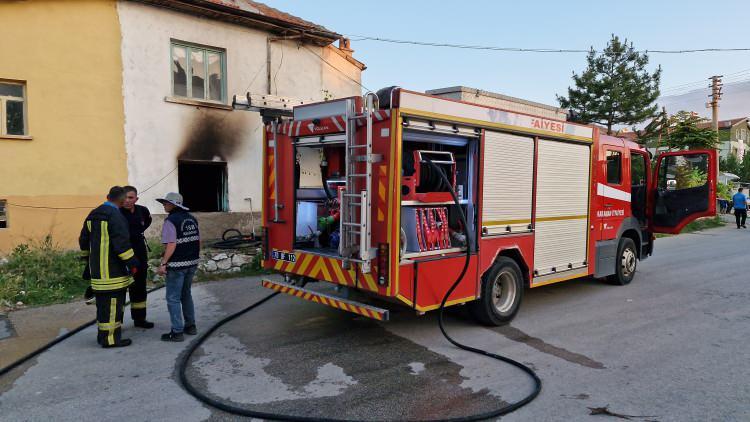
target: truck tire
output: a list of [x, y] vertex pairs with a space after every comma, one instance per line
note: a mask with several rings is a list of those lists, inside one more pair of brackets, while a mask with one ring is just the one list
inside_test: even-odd
[[607, 280], [610, 284], [617, 285], [627, 285], [632, 281], [635, 275], [638, 260], [635, 243], [631, 238], [623, 237], [619, 243], [616, 258], [616, 263], [615, 274], [608, 276]]
[[524, 286], [522, 273], [518, 265], [513, 259], [506, 257], [499, 257], [488, 272], [483, 276], [481, 285], [480, 298], [469, 304], [469, 311], [476, 320], [482, 324], [490, 326], [498, 326], [506, 324], [513, 320], [519, 309], [523, 295]]

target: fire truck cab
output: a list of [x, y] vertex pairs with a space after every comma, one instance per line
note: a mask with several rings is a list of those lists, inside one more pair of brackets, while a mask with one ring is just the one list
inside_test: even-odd
[[[372, 94], [294, 107], [292, 119], [274, 119], [267, 124], [263, 148], [263, 267], [284, 273], [286, 282], [264, 281], [266, 287], [372, 318], [387, 319], [387, 310], [306, 290], [296, 282], [302, 280], [325, 281], [422, 312], [437, 309], [469, 257], [468, 269], [445, 305], [468, 304], [473, 315], [483, 324], [498, 325], [511, 321], [518, 311], [525, 289], [591, 276], [624, 286], [634, 278], [638, 262], [654, 252], [654, 233], [678, 233], [690, 220], [715, 214], [716, 155], [714, 150], [669, 152], [652, 159], [645, 149], [633, 142], [601, 133], [598, 128], [431, 96], [394, 87]], [[465, 226], [459, 217], [460, 209], [466, 216]]]

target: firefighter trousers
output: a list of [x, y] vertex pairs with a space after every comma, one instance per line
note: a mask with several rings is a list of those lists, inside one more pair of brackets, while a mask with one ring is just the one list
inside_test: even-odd
[[121, 289], [113, 291], [95, 291], [97, 314], [97, 323], [98, 329], [97, 342], [103, 346], [112, 346], [120, 343], [123, 317], [123, 306], [125, 301], [126, 289]]
[[146, 321], [147, 303], [147, 286], [146, 282], [147, 276], [147, 266], [143, 265], [135, 275], [134, 277], [134, 281], [128, 288], [128, 292], [130, 303], [130, 310], [133, 321]]

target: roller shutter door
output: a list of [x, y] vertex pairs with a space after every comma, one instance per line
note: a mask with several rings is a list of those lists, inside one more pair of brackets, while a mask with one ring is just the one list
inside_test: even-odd
[[590, 146], [551, 140], [539, 140], [538, 155], [536, 213], [534, 265], [535, 276], [542, 276], [561, 272], [585, 266], [587, 261], [588, 209], [590, 174]]
[[530, 231], [532, 205], [533, 183], [534, 138], [490, 131], [486, 131], [484, 147], [482, 214], [482, 233], [487, 235], [506, 234]]

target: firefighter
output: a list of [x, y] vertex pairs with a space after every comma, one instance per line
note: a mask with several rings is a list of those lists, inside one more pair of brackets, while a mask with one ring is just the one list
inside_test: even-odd
[[130, 243], [140, 264], [134, 278], [134, 282], [128, 288], [131, 315], [135, 326], [147, 329], [153, 328], [155, 324], [146, 320], [147, 306], [147, 287], [146, 283], [148, 264], [148, 255], [144, 232], [151, 225], [152, 219], [148, 208], [135, 204], [138, 200], [137, 189], [132, 186], [124, 186], [126, 196], [123, 206], [120, 210], [127, 221], [130, 235]]
[[133, 281], [132, 275], [137, 273], [139, 263], [131, 246], [127, 223], [119, 210], [125, 199], [125, 191], [121, 186], [115, 186], [110, 189], [106, 202], [90, 212], [83, 225], [79, 239], [79, 245], [84, 254], [88, 254], [88, 263], [91, 286], [96, 299], [98, 330], [97, 341], [104, 348], [129, 346], [132, 340], [120, 338], [126, 289]]
[[191, 291], [191, 285], [199, 262], [200, 246], [200, 237], [197, 221], [183, 204], [183, 198], [179, 193], [171, 192], [164, 197], [156, 200], [164, 205], [165, 211], [169, 214], [164, 223], [162, 233], [162, 242], [165, 246], [165, 251], [158, 269], [158, 273], [166, 276], [166, 293], [167, 305], [171, 321], [171, 331], [161, 336], [162, 341], [180, 342], [184, 340], [183, 333], [190, 335], [197, 334], [194, 306]]

